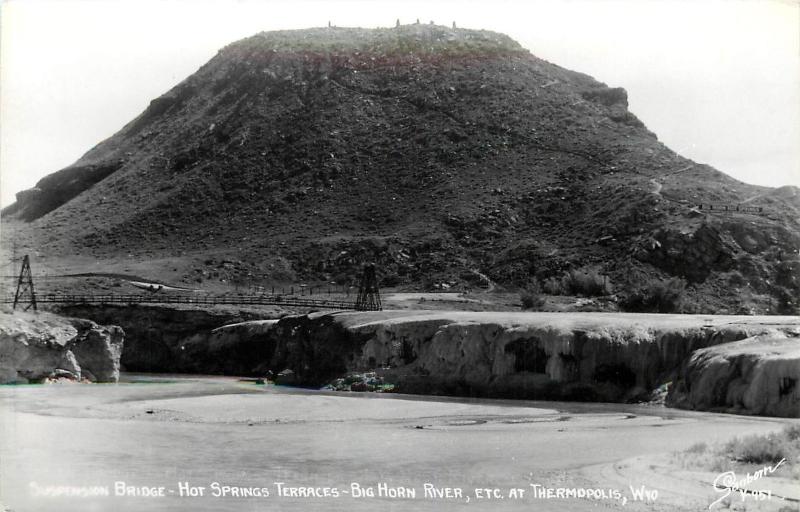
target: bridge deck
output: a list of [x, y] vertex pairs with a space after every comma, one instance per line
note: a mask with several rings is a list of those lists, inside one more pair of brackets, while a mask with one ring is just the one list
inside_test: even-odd
[[[292, 296], [270, 295], [167, 295], [155, 294], [141, 295], [137, 294], [125, 295], [61, 294], [37, 294], [36, 303], [88, 304], [169, 304], [222, 305], [270, 305], [352, 310], [363, 309], [358, 307], [355, 302], [318, 299], [309, 299]], [[14, 303], [14, 296], [3, 298], [3, 303]]]

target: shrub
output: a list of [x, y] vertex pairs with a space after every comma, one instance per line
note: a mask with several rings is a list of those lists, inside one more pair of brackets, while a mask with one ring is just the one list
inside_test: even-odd
[[594, 268], [586, 269], [571, 270], [564, 275], [561, 280], [561, 288], [564, 293], [573, 295], [596, 296], [601, 296], [610, 294], [611, 288], [607, 278], [599, 273], [598, 269]]
[[788, 473], [793, 478], [800, 476], [800, 466], [797, 462], [800, 454], [800, 425], [789, 425], [779, 432], [775, 432], [764, 435], [753, 435], [734, 439], [722, 445], [718, 444], [708, 445], [702, 442], [694, 444], [684, 451], [674, 453], [674, 458], [682, 467], [693, 468], [701, 467], [716, 473], [731, 470], [731, 461], [744, 464], [775, 464], [785, 458], [786, 462], [783, 471]]
[[725, 447], [725, 452], [734, 460], [747, 463], [761, 464], [766, 463], [774, 463], [778, 462], [782, 459], [788, 459], [792, 457], [792, 452], [791, 448], [783, 436], [770, 435], [766, 436], [760, 435], [752, 435], [741, 439], [737, 438], [729, 442]]
[[741, 273], [737, 271], [732, 271], [728, 276], [728, 283], [733, 286], [743, 286], [747, 284], [747, 281]]
[[401, 284], [402, 280], [398, 274], [390, 272], [386, 272], [380, 279], [379, 284], [382, 287], [393, 287], [397, 286]]
[[800, 275], [800, 261], [794, 260], [790, 261], [783, 261], [776, 265], [775, 276], [775, 281], [777, 285], [796, 290], [800, 289], [800, 278], [797, 276]]
[[800, 302], [794, 294], [786, 288], [782, 287], [777, 287], [775, 294], [776, 300], [772, 308], [774, 313], [785, 315], [795, 315], [800, 313]]
[[623, 310], [634, 312], [649, 312], [668, 313], [678, 311], [682, 303], [686, 284], [685, 280], [678, 278], [672, 278], [667, 280], [652, 281], [624, 298], [620, 304]]
[[561, 284], [561, 279], [554, 277], [548, 277], [544, 282], [542, 287], [547, 294], [552, 295], [565, 295]]
[[800, 441], [800, 424], [793, 424], [791, 425], [787, 425], [784, 429], [782, 433], [790, 442]]
[[690, 446], [686, 451], [687, 453], [700, 454], [705, 453], [708, 449], [707, 443], [703, 442], [699, 442]]
[[545, 298], [541, 295], [541, 291], [537, 283], [533, 283], [520, 293], [520, 298], [523, 309], [532, 309], [539, 308], [545, 304]]

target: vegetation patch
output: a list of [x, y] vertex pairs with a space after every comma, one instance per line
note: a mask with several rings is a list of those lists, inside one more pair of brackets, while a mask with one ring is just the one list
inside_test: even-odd
[[800, 424], [787, 425], [783, 430], [767, 434], [738, 437], [724, 444], [695, 443], [684, 451], [673, 454], [673, 460], [686, 469], [703, 470], [714, 472], [735, 471], [750, 471], [759, 466], [769, 465], [773, 467], [781, 463], [775, 472], [767, 472], [766, 476], [778, 476], [796, 479], [800, 478]]
[[609, 295], [612, 291], [612, 286], [608, 276], [601, 274], [598, 268], [591, 267], [589, 268], [574, 269], [566, 272], [560, 277], [551, 277], [545, 280], [543, 287], [546, 292], [552, 295], [574, 295], [591, 297], [592, 296], [602, 296]]
[[540, 309], [545, 303], [546, 299], [542, 294], [539, 286], [537, 283], [533, 283], [520, 293], [520, 299], [523, 310], [533, 310]]
[[643, 312], [670, 313], [679, 311], [683, 300], [686, 283], [683, 279], [677, 278], [672, 278], [667, 280], [653, 280], [647, 283], [623, 299], [620, 304], [621, 308], [625, 311], [634, 312]]

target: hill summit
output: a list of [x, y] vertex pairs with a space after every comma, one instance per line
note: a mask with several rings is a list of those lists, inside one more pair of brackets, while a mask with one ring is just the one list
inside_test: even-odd
[[326, 28], [262, 33], [227, 46], [199, 70], [159, 98], [112, 137], [98, 144], [74, 164], [46, 177], [3, 212], [5, 218], [26, 222], [25, 233], [42, 253], [88, 255], [100, 260], [120, 257], [174, 262], [177, 282], [194, 283], [209, 279], [273, 281], [308, 280], [351, 282], [363, 261], [377, 262], [384, 286], [439, 287], [479, 286], [488, 280], [510, 287], [556, 287], [566, 275], [603, 275], [605, 291], [629, 296], [653, 284], [680, 278], [698, 311], [740, 312], [741, 308], [795, 308], [800, 289], [796, 256], [800, 241], [800, 201], [795, 187], [773, 189], [745, 184], [707, 166], [694, 163], [665, 147], [628, 108], [626, 91], [539, 59], [503, 34], [430, 25], [407, 25], [388, 29]]

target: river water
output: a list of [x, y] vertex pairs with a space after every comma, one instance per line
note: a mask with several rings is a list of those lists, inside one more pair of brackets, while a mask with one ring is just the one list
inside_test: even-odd
[[[735, 436], [779, 430], [788, 420], [678, 411], [657, 406], [456, 399], [394, 395], [333, 393], [265, 386], [232, 378], [128, 375], [121, 384], [4, 386], [0, 388], [0, 502], [13, 511], [112, 511], [421, 510], [585, 510], [599, 508], [655, 510], [694, 509], [708, 498], [665, 488], [653, 503], [635, 502], [628, 487], [607, 474], [622, 471], [614, 463], [682, 450], [696, 442], [723, 442]], [[599, 489], [594, 497], [536, 498], [536, 486]], [[659, 479], [644, 475], [630, 484], [657, 486]]]

